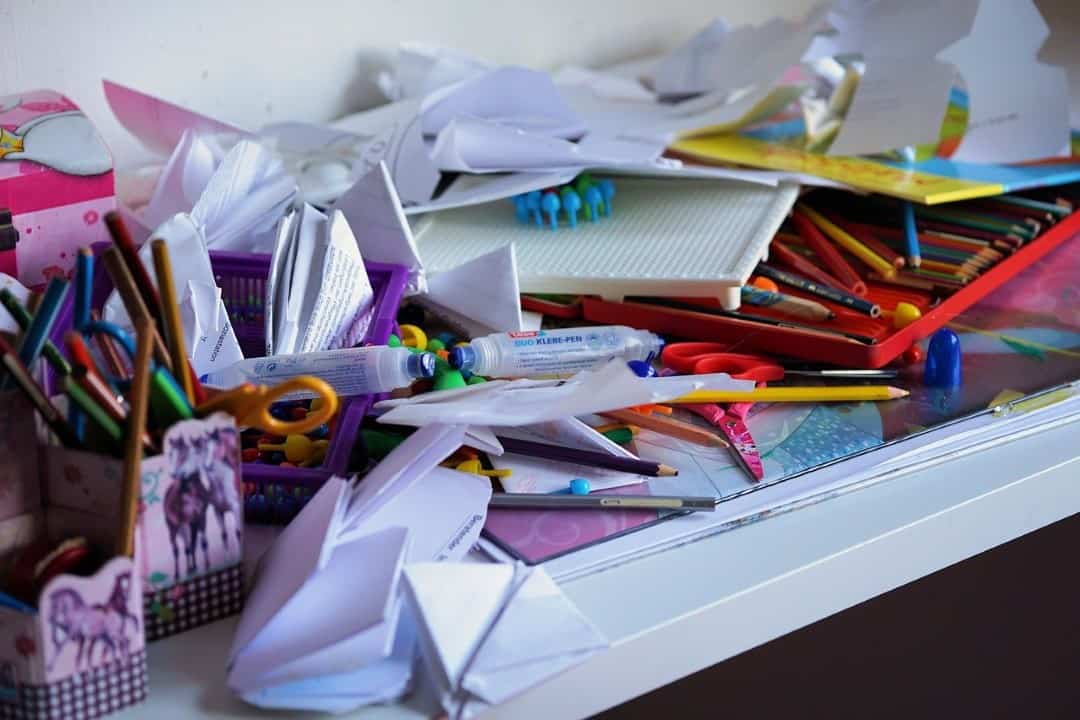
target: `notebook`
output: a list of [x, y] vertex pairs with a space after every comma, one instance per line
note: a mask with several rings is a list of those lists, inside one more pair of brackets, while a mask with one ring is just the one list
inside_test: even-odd
[[798, 185], [782, 183], [774, 187], [719, 180], [682, 180], [639, 178], [618, 178], [611, 216], [555, 230], [517, 222], [511, 200], [431, 213], [417, 219], [414, 234], [426, 272], [442, 272], [511, 243], [515, 246], [520, 291], [526, 293], [588, 293], [619, 301], [627, 295], [718, 297], [731, 309], [739, 305], [739, 287], [746, 282], [757, 262], [766, 255], [769, 243], [797, 197]]

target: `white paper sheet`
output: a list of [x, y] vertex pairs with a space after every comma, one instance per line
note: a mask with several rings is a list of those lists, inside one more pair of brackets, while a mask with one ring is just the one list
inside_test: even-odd
[[594, 167], [644, 164], [653, 162], [663, 150], [662, 144], [635, 142], [606, 137], [590, 135], [591, 142], [576, 143], [554, 137], [524, 131], [509, 125], [472, 118], [458, 118], [450, 121], [439, 133], [431, 153], [432, 161], [443, 171], [489, 173], [514, 171], [531, 172]]
[[488, 61], [456, 50], [413, 42], [399, 44], [394, 64], [390, 70], [376, 74], [376, 82], [389, 100], [394, 101], [412, 97], [423, 97], [434, 91], [473, 77], [491, 69], [492, 65]]
[[365, 177], [382, 162], [386, 165], [397, 195], [405, 206], [429, 202], [440, 178], [440, 173], [431, 160], [421, 130], [419, 113], [420, 98], [411, 98], [345, 117], [332, 123], [332, 127], [346, 130], [364, 137], [368, 142], [363, 155], [364, 164], [358, 172], [358, 177]]
[[420, 108], [420, 116], [423, 133], [427, 136], [436, 136], [455, 119], [472, 118], [507, 126], [531, 133], [560, 138], [576, 138], [584, 134], [587, 128], [562, 97], [549, 74], [517, 66], [505, 66], [496, 68], [452, 86], [435, 91], [424, 98]]
[[414, 614], [423, 655], [436, 685], [434, 689], [451, 718], [469, 718], [491, 705], [504, 701], [551, 676], [577, 664], [607, 646], [607, 641], [567, 598], [541, 567], [495, 565], [445, 564], [415, 564], [405, 570], [406, 597]]
[[969, 99], [968, 127], [952, 157], [956, 162], [1011, 163], [1070, 154], [1069, 87], [1065, 69], [1038, 62], [1037, 53], [1049, 35], [1049, 29], [1032, 0], [984, 0], [980, 3], [971, 34], [942, 52], [939, 57], [956, 65], [967, 88]]
[[427, 299], [490, 328], [492, 332], [515, 331], [524, 330], [513, 243], [469, 261], [449, 271], [433, 275], [428, 278]]
[[810, 45], [814, 34], [826, 16], [827, 5], [818, 5], [810, 10], [801, 21], [773, 18], [759, 25], [730, 28], [721, 19], [713, 22], [661, 61], [654, 70], [653, 87], [659, 94], [680, 96], [714, 92], [725, 94], [748, 88], [767, 89], [777, 82], [786, 70], [797, 64]]
[[370, 261], [402, 265], [409, 269], [409, 292], [422, 292], [426, 287], [422, 265], [411, 229], [403, 213], [390, 171], [385, 162], [379, 161], [331, 206], [332, 210], [341, 211], [355, 235], [358, 246], [363, 257]]
[[376, 410], [386, 410], [377, 420], [382, 423], [416, 426], [454, 422], [495, 427], [527, 425], [566, 417], [579, 416], [620, 408], [663, 402], [703, 387], [736, 389], [753, 387], [751, 381], [733, 380], [726, 375], [702, 376], [677, 376], [665, 378], [638, 378], [623, 362], [613, 361], [595, 370], [582, 372], [565, 381], [519, 380], [502, 383], [490, 383], [452, 391], [426, 393], [415, 398], [387, 400], [376, 404]]
[[871, 154], [908, 146], [937, 142], [950, 92], [956, 77], [954, 66], [933, 59], [895, 58], [874, 57], [867, 65], [836, 137], [829, 148], [829, 155], [850, 155]]

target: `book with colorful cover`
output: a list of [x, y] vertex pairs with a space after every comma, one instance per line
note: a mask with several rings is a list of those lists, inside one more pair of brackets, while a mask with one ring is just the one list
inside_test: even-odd
[[1058, 185], [1080, 180], [1080, 157], [1074, 162], [1053, 162], [1017, 165], [988, 165], [955, 162], [938, 157], [910, 164], [866, 158], [822, 155], [787, 146], [733, 134], [725, 134], [681, 140], [673, 144], [669, 151], [679, 158], [704, 164], [731, 163], [769, 169], [804, 173], [847, 184], [858, 189], [930, 205], [995, 195], [1028, 188]]

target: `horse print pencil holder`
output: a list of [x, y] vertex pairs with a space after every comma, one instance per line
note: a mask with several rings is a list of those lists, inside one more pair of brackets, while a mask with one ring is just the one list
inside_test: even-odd
[[[141, 503], [135, 538], [137, 575], [142, 581], [146, 641], [163, 638], [238, 613], [242, 603], [242, 563], [243, 521], [239, 461], [239, 435], [232, 417], [221, 413], [203, 419], [182, 421], [167, 429], [162, 439], [162, 453], [142, 459], [141, 472]], [[120, 496], [99, 489], [115, 485], [101, 478], [120, 477], [122, 465], [119, 459], [97, 454], [63, 449], [50, 450], [47, 473], [65, 479], [65, 492], [81, 494], [83, 503], [119, 518]]]
[[[28, 719], [95, 718], [142, 701], [147, 693], [142, 588], [136, 577], [136, 559], [108, 556], [115, 544], [115, 510], [100, 515], [67, 488], [67, 478], [40, 472], [45, 455], [34, 452], [38, 437], [32, 410], [22, 397], [0, 392], [0, 402], [6, 411], [0, 415], [0, 466], [9, 471], [16, 457], [26, 459], [21, 472], [0, 473], [0, 556], [5, 582], [0, 598], [0, 718]], [[111, 492], [119, 497], [120, 476], [115, 475]], [[24, 472], [30, 464], [38, 469], [32, 473]]]

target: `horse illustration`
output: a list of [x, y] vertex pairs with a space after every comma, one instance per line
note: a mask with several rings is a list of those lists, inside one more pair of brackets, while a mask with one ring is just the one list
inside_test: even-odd
[[54, 650], [53, 657], [48, 666], [50, 672], [66, 646], [71, 643], [76, 643], [75, 669], [81, 669], [91, 663], [95, 647], [100, 643], [104, 644], [101, 661], [128, 657], [130, 642], [125, 632], [127, 617], [131, 615], [127, 608], [127, 596], [123, 596], [123, 613], [118, 612], [113, 600], [121, 596], [125, 587], [130, 589], [131, 573], [127, 571], [116, 575], [109, 602], [88, 605], [77, 591], [69, 587], [60, 588], [52, 592], [49, 597], [51, 608], [49, 618]]
[[116, 613], [121, 619], [121, 631], [125, 630], [128, 619], [130, 619], [137, 633], [139, 629], [139, 615], [130, 611], [128, 606], [131, 593], [131, 572], [122, 572], [117, 575], [112, 591], [104, 606], [111, 611]]
[[209, 494], [201, 479], [196, 457], [192, 452], [194, 448], [181, 438], [170, 438], [168, 451], [174, 480], [166, 491], [163, 502], [164, 514], [174, 558], [174, 578], [182, 577], [180, 570], [178, 540], [182, 540], [187, 561], [186, 574], [194, 574], [197, 570], [196, 548], [201, 544], [207, 569], [210, 565], [208, 546], [205, 531]]
[[208, 436], [208, 448], [203, 467], [209, 490], [209, 502], [215, 513], [219, 524], [224, 549], [228, 552], [229, 544], [226, 523], [226, 516], [232, 513], [238, 549], [241, 542], [240, 501], [236, 480], [236, 431], [229, 429], [215, 429]]

